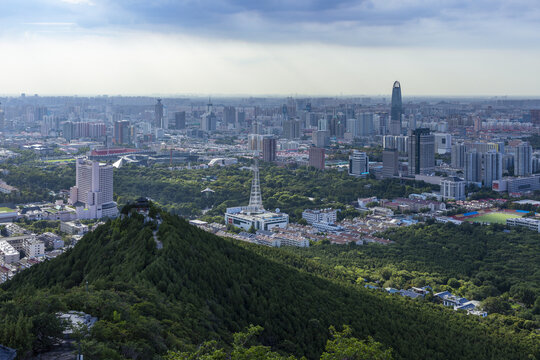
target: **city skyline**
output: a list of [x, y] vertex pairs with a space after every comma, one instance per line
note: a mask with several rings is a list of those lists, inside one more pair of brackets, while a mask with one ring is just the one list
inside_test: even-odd
[[393, 2], [371, 1], [308, 1], [292, 4], [281, 2], [212, 1], [179, 3], [168, 1], [138, 2], [90, 0], [37, 0], [15, 1], [7, 0], [1, 16], [0, 43], [5, 55], [0, 60], [0, 67], [5, 70], [0, 87], [0, 95], [32, 94], [53, 95], [181, 95], [185, 94], [346, 96], [388, 94], [388, 85], [396, 80], [405, 85], [406, 96], [540, 96], [537, 84], [540, 72], [534, 61], [540, 54], [540, 5], [531, 1], [505, 1], [464, 3], [450, 0], [440, 4], [427, 6], [421, 1]]

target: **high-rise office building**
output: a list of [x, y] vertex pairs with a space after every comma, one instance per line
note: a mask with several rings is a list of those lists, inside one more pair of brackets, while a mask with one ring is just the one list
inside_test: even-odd
[[403, 112], [402, 100], [401, 87], [399, 81], [395, 81], [393, 85], [392, 94], [391, 107], [390, 126], [390, 130], [392, 135], [401, 135], [401, 119]]
[[324, 117], [325, 118], [320, 118], [318, 121], [318, 125], [317, 130], [319, 131], [323, 131], [330, 130], [329, 128], [329, 124], [328, 120]]
[[514, 176], [527, 176], [532, 174], [532, 148], [529, 144], [525, 142], [517, 146], [515, 150], [515, 159]]
[[464, 169], [465, 181], [469, 182], [480, 183], [482, 180], [482, 154], [473, 149], [472, 151], [466, 151], [464, 159]]
[[157, 128], [162, 128], [163, 126], [163, 122], [164, 110], [162, 102], [161, 104], [162, 99], [157, 99], [157, 103], [155, 104], [154, 117], [154, 126]]
[[347, 133], [349, 133], [352, 138], [355, 138], [360, 136], [360, 120], [355, 118], [351, 118], [346, 120], [346, 129]]
[[315, 147], [326, 147], [330, 145], [330, 131], [326, 130], [320, 130], [318, 131], [314, 131], [312, 135], [312, 145], [313, 143]]
[[435, 138], [435, 149], [438, 154], [443, 154], [450, 153], [451, 151], [452, 136], [451, 134], [443, 133], [436, 133], [434, 134]]
[[451, 154], [451, 165], [453, 168], [462, 169], [465, 167], [465, 160], [466, 148], [465, 144], [461, 143], [456, 144], [452, 145]]
[[272, 162], [276, 160], [276, 155], [277, 143], [275, 138], [271, 137], [264, 137], [263, 140], [262, 148], [263, 154], [263, 161], [270, 162]]
[[483, 184], [486, 187], [492, 188], [493, 181], [502, 179], [503, 175], [502, 170], [502, 159], [503, 155], [499, 152], [493, 151], [489, 151], [484, 154]]
[[253, 151], [262, 151], [263, 149], [263, 135], [257, 134], [248, 134], [248, 150]]
[[5, 129], [5, 116], [4, 111], [1, 107], [1, 101], [0, 103], [0, 131], [4, 131]]
[[358, 133], [359, 136], [369, 136], [373, 135], [374, 131], [373, 122], [373, 113], [365, 112], [358, 114], [358, 118], [359, 122], [358, 125], [359, 126]]
[[186, 113], [185, 111], [181, 111], [179, 112], [175, 112], [175, 129], [179, 130], [187, 128], [186, 127]]
[[388, 121], [389, 123], [389, 118], [388, 113], [378, 113], [378, 134], [381, 135], [387, 135], [389, 132], [389, 126]]
[[283, 137], [289, 139], [299, 139], [300, 137], [300, 121], [294, 120], [288, 120], [283, 122]]
[[311, 166], [321, 170], [324, 170], [325, 166], [325, 152], [324, 148], [320, 148], [313, 147], [309, 148], [309, 166]]
[[336, 117], [332, 117], [330, 121], [330, 132], [331, 136], [335, 136], [337, 138], [343, 138], [346, 129], [345, 123], [340, 118]]
[[48, 111], [47, 107], [36, 107], [34, 110], [34, 121], [38, 122], [42, 121], [44, 116], [48, 115]]
[[96, 161], [88, 161], [79, 158], [76, 162], [76, 185], [70, 189], [70, 196], [69, 203], [75, 206], [78, 218], [81, 219], [93, 219], [105, 217], [115, 217], [118, 213], [117, 205], [113, 200], [113, 169], [112, 165], [103, 164]]
[[69, 121], [67, 121], [62, 124], [62, 128], [63, 136], [66, 140], [68, 142], [75, 138], [73, 122]]
[[209, 132], [214, 131], [217, 129], [217, 118], [214, 113], [210, 111], [203, 114], [201, 120], [201, 130]]
[[348, 170], [349, 175], [358, 176], [367, 176], [369, 173], [369, 159], [368, 155], [364, 152], [354, 151], [352, 155], [349, 156], [349, 172]]
[[124, 145], [131, 144], [131, 139], [130, 122], [127, 120], [123, 120], [121, 121], [117, 121], [114, 123], [113, 138], [113, 143], [117, 145], [124, 144]]
[[540, 109], [533, 109], [531, 110], [530, 111], [530, 116], [532, 124], [536, 126], [540, 126]]
[[225, 106], [223, 110], [223, 119], [225, 124], [234, 124], [236, 119], [236, 111], [235, 107], [231, 106]]
[[435, 168], [435, 143], [434, 136], [428, 128], [420, 128], [411, 131], [408, 138], [408, 157], [409, 161], [408, 168], [408, 173], [411, 177], [417, 174], [430, 174], [434, 172]]
[[246, 120], [246, 114], [244, 110], [243, 110], [236, 112], [236, 122], [238, 127], [242, 127], [245, 124]]
[[382, 155], [383, 165], [382, 174], [383, 178], [391, 178], [398, 175], [399, 166], [398, 155], [398, 151], [394, 149], [389, 150], [384, 150]]

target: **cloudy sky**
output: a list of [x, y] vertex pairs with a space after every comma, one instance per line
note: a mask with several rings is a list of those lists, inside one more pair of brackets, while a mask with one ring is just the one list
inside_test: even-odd
[[390, 93], [394, 79], [401, 82], [404, 95], [481, 95], [540, 96], [540, 2], [535, 0], [188, 0], [0, 0], [0, 94], [36, 93], [41, 94], [178, 95], [182, 94], [281, 95], [365, 95]]

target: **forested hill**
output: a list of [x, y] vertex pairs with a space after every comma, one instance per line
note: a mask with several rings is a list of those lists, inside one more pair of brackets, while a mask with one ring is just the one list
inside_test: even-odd
[[54, 260], [37, 265], [17, 276], [0, 290], [0, 318], [4, 325], [0, 335], [0, 343], [17, 348], [21, 351], [39, 351], [48, 347], [55, 332], [54, 313], [69, 310], [83, 311], [99, 318], [90, 335], [81, 342], [87, 359], [153, 359], [165, 354], [170, 349], [187, 349], [211, 338], [230, 345], [233, 333], [241, 331], [251, 324], [263, 326], [260, 342], [276, 351], [315, 359], [321, 354], [329, 335], [328, 326], [350, 325], [356, 337], [363, 339], [370, 336], [392, 350], [396, 359], [526, 359], [540, 357], [538, 338], [532, 333], [510, 333], [501, 325], [497, 327], [478, 318], [450, 311], [439, 306], [386, 295], [315, 276], [263, 256], [246, 247], [199, 230], [176, 216], [161, 213], [162, 222], [156, 235], [165, 247], [157, 251], [152, 232], [157, 226], [154, 222], [144, 223], [142, 216], [135, 215], [111, 221], [84, 237], [75, 248]]

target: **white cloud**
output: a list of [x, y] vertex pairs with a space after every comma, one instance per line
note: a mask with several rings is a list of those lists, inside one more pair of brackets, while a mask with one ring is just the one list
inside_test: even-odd
[[122, 94], [126, 95], [149, 94], [302, 94], [310, 95], [363, 94], [389, 94], [393, 80], [402, 82], [405, 97], [412, 95], [538, 95], [537, 80], [540, 76], [540, 68], [535, 64], [540, 55], [538, 48], [520, 51], [465, 49], [433, 49], [421, 47], [351, 47], [318, 43], [260, 44], [248, 42], [215, 40], [179, 35], [165, 35], [142, 32], [122, 32], [115, 35], [50, 36], [45, 34], [29, 34], [23, 38], [0, 38], [0, 46], [4, 55], [0, 58], [0, 68], [5, 69], [0, 86], [0, 94], [36, 93], [43, 94]]

